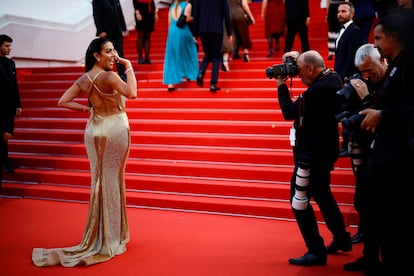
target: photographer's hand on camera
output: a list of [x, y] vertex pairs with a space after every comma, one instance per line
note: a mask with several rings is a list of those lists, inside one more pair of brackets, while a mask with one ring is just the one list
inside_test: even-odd
[[294, 59], [296, 61], [300, 54], [298, 51], [289, 51], [291, 52], [287, 52], [283, 54], [282, 59], [284, 63], [286, 60], [286, 58], [290, 57]]
[[275, 79], [275, 81], [278, 87], [279, 86], [285, 84], [286, 84], [286, 79], [287, 81], [288, 77], [282, 76], [276, 76]]
[[361, 124], [361, 128], [364, 129], [369, 132], [374, 133], [375, 133], [377, 127], [379, 122], [382, 115], [382, 112], [383, 111], [370, 108], [360, 111], [358, 114], [362, 115], [366, 116], [365, 117]]
[[360, 99], [362, 100], [367, 96], [369, 95], [368, 87], [366, 83], [363, 80], [359, 79], [352, 79], [351, 78], [350, 83], [354, 89], [357, 93]]

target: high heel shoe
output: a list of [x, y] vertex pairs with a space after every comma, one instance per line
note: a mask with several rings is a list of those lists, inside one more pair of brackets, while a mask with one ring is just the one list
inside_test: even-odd
[[228, 60], [223, 60], [222, 65], [221, 63], [221, 67], [222, 71], [230, 71], [228, 63]]
[[248, 53], [244, 53], [243, 60], [245, 62], [249, 62], [250, 61], [249, 56], [249, 54]]
[[177, 89], [176, 88], [174, 85], [173, 85], [168, 85], [168, 91], [171, 92]]

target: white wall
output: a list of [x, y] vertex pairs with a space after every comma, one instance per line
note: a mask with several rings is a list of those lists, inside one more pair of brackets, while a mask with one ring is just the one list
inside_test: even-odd
[[[95, 36], [96, 30], [93, 20], [91, 0], [0, 0], [0, 33], [10, 35], [13, 39], [12, 49], [10, 57], [15, 60], [18, 67], [37, 67], [70, 66], [82, 64], [87, 46]], [[128, 29], [134, 28], [133, 8], [131, 0], [120, 0]]]

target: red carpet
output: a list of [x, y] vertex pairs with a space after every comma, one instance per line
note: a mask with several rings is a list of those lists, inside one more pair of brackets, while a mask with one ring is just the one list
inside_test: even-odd
[[[328, 266], [316, 267], [301, 267], [290, 265], [287, 261], [289, 257], [298, 256], [304, 253], [305, 249], [295, 222], [276, 220], [248, 218], [206, 214], [128, 208], [127, 212], [131, 237], [127, 252], [105, 263], [87, 267], [64, 268], [59, 266], [40, 268], [34, 266], [31, 261], [31, 252], [33, 247], [59, 247], [77, 244], [81, 238], [87, 213], [87, 204], [24, 199], [0, 198], [0, 216], [2, 220], [0, 231], [0, 275], [5, 276], [37, 275], [46, 276], [84, 275], [95, 276], [117, 275], [124, 276], [290, 276], [296, 275], [305, 276], [321, 276], [362, 275], [362, 273], [343, 272], [342, 265], [360, 256], [361, 245], [355, 246], [352, 252], [328, 256]], [[331, 241], [331, 236], [324, 225], [320, 225], [321, 232], [327, 242]]]
[[[265, 68], [281, 61], [281, 51], [271, 58], [267, 58], [267, 43], [263, 33], [264, 24], [260, 17], [261, 3], [251, 3], [251, 8], [258, 22], [250, 28], [254, 47], [250, 53], [251, 63], [235, 60], [230, 63], [231, 72], [220, 72], [219, 84], [223, 89], [215, 93], [210, 93], [208, 87], [200, 88], [193, 82], [186, 82], [178, 86], [178, 90], [170, 94], [162, 83], [163, 62], [167, 29], [167, 9], [160, 10], [160, 19], [152, 36], [151, 57], [153, 65], [137, 65], [136, 33], [133, 29], [125, 39], [125, 54], [133, 63], [138, 81], [138, 98], [127, 102], [127, 110], [130, 121], [132, 137], [131, 153], [126, 170], [127, 202], [137, 207], [148, 207], [219, 213], [287, 219], [293, 218], [289, 203], [288, 185], [292, 171], [292, 154], [288, 139], [289, 128], [293, 122], [284, 122], [277, 101], [275, 81], [265, 78]], [[83, 135], [87, 114], [56, 107], [61, 95], [83, 71], [83, 67], [62, 67], [58, 68], [18, 68], [19, 83], [24, 114], [16, 118], [15, 138], [9, 142], [11, 163], [17, 166], [15, 173], [4, 175], [3, 193], [10, 196], [57, 200], [88, 202], [89, 196], [89, 167], [83, 144]], [[351, 170], [349, 158], [342, 158], [335, 164], [336, 168], [332, 175], [332, 188], [348, 225], [355, 224], [359, 221], [353, 207], [354, 177]], [[325, 20], [325, 11], [319, 8], [319, 0], [310, 0], [311, 22], [309, 32], [310, 46], [327, 56], [327, 28]], [[300, 94], [304, 88], [299, 78], [293, 78], [292, 95]], [[300, 49], [300, 41], [296, 39], [294, 49]], [[206, 78], [206, 84], [210, 77], [210, 65]], [[327, 61], [328, 66], [332, 66], [332, 61]], [[323, 220], [318, 211], [318, 219]]]

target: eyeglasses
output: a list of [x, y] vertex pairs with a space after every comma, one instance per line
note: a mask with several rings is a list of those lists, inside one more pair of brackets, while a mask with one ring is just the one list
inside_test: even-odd
[[309, 67], [309, 65], [301, 65], [303, 66], [297, 65], [298, 71], [302, 71], [304, 69]]

